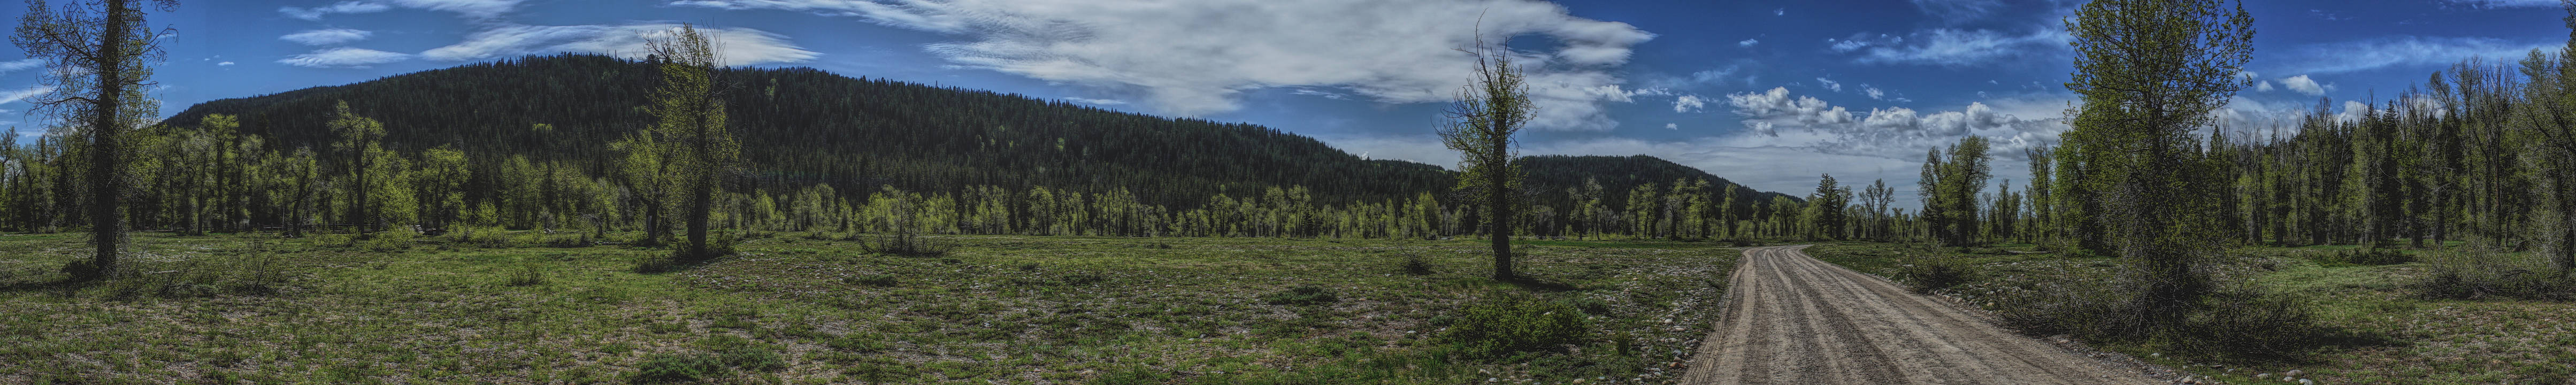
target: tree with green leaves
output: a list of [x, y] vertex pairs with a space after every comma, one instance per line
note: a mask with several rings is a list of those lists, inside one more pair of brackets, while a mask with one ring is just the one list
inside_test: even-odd
[[341, 173], [351, 178], [350, 183], [344, 183], [351, 201], [346, 217], [348, 222], [356, 225], [362, 238], [368, 231], [369, 226], [378, 224], [380, 216], [370, 199], [375, 193], [376, 179], [372, 178], [385, 159], [381, 145], [385, 132], [383, 125], [376, 120], [354, 113], [348, 104], [344, 101], [337, 104], [328, 127], [337, 139], [333, 144], [336, 162], [341, 167]]
[[680, 29], [647, 41], [648, 62], [660, 72], [660, 81], [647, 108], [655, 119], [653, 133], [672, 155], [666, 160], [674, 163], [686, 229], [687, 244], [677, 252], [685, 261], [700, 261], [716, 257], [708, 246], [710, 215], [716, 204], [719, 178], [729, 173], [739, 162], [741, 144], [727, 126], [726, 104], [721, 97], [720, 58], [709, 37], [685, 23]]
[[1522, 69], [1513, 66], [1505, 45], [1485, 46], [1481, 44], [1471, 54], [1477, 58], [1475, 83], [1464, 88], [1456, 105], [1447, 113], [1449, 121], [1436, 131], [1446, 146], [1461, 153], [1459, 181], [1459, 190], [1480, 193], [1485, 212], [1481, 215], [1490, 229], [1495, 280], [1515, 279], [1510, 241], [1511, 225], [1522, 173], [1515, 161], [1514, 135], [1534, 117], [1534, 106], [1530, 100]]
[[2085, 159], [2087, 184], [2094, 193], [2084, 199], [2099, 199], [2114, 248], [2131, 263], [2120, 280], [2137, 299], [2127, 310], [2137, 312], [2132, 330], [2155, 334], [2180, 325], [2183, 318], [2197, 310], [2211, 287], [2196, 263], [2219, 244], [2216, 236], [2187, 217], [2217, 210], [2212, 196], [2224, 193], [2224, 185], [2208, 180], [2193, 133], [2211, 123], [2211, 112], [2225, 105], [2234, 93], [2251, 82], [2238, 74], [2252, 55], [2253, 19], [2239, 5], [2229, 12], [2220, 0], [2094, 0], [2080, 7], [2064, 24], [2073, 39], [2075, 73], [2067, 87], [2083, 99], [2082, 106], [2070, 109], [2072, 129], [2063, 136], [2077, 156]]
[[177, 0], [97, 0], [56, 9], [43, 0], [30, 0], [11, 41], [28, 56], [44, 62], [51, 70], [44, 81], [54, 92], [28, 99], [40, 112], [79, 129], [78, 135], [89, 138], [88, 205], [94, 256], [67, 269], [78, 279], [97, 279], [116, 272], [126, 229], [122, 200], [129, 191], [126, 169], [131, 154], [124, 145], [132, 134], [128, 131], [158, 117], [157, 103], [146, 94], [153, 66], [165, 58], [156, 38], [168, 30], [156, 31], [145, 22], [147, 10], [175, 11]]

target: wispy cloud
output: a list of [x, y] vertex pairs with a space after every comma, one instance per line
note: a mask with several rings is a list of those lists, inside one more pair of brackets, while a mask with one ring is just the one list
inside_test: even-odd
[[317, 21], [330, 14], [348, 14], [381, 12], [397, 7], [453, 12], [471, 19], [495, 21], [516, 8], [523, 0], [352, 0], [339, 2], [328, 6], [306, 8], [292, 7], [279, 7], [278, 12], [292, 18]]
[[1746, 39], [1738, 42], [1739, 47], [1751, 47], [1759, 44], [1759, 39]]
[[2562, 4], [2557, 0], [2443, 0], [2443, 3], [2480, 8], [2527, 8], [2558, 7]]
[[413, 56], [408, 54], [352, 47], [338, 47], [314, 51], [310, 53], [294, 55], [276, 62], [296, 66], [318, 68], [366, 68], [374, 65], [409, 60]]
[[[634, 58], [642, 58], [644, 42], [649, 38], [675, 32], [679, 24], [634, 24], [630, 25], [599, 25], [543, 26], [513, 25], [490, 28], [470, 34], [463, 42], [424, 51], [419, 56], [433, 60], [452, 61], [482, 60], [523, 55], [563, 52], [595, 53]], [[726, 65], [746, 65], [808, 61], [821, 55], [792, 44], [784, 36], [748, 28], [700, 28], [700, 32], [709, 33]]]
[[362, 1], [343, 1], [329, 6], [305, 8], [293, 7], [280, 7], [277, 11], [289, 17], [312, 21], [318, 21], [328, 14], [339, 13], [347, 14], [380, 12], [388, 10], [392, 7], [381, 2]]
[[0, 62], [0, 74], [35, 68], [42, 66], [45, 63], [40, 59], [29, 58], [15, 61]]
[[1982, 65], [2052, 49], [2062, 49], [2069, 38], [2061, 31], [2046, 28], [2027, 34], [2013, 34], [1987, 29], [1968, 30], [1937, 28], [1915, 33], [1911, 39], [1900, 37], [1884, 37], [1874, 39], [1859, 37], [1837, 43], [1832, 47], [1839, 52], [1863, 51], [1858, 62], [1876, 64], [1913, 64], [1964, 67]]
[[1074, 97], [1065, 97], [1064, 100], [1088, 104], [1099, 105], [1120, 105], [1127, 104], [1125, 100], [1111, 99], [1101, 99]]
[[[929, 52], [961, 66], [1121, 93], [1161, 113], [1192, 116], [1237, 111], [1244, 91], [1273, 88], [1332, 88], [1387, 104], [1449, 101], [1466, 80], [1456, 75], [1473, 71], [1475, 57], [1454, 51], [1480, 40], [1491, 42], [1514, 36], [1537, 35], [1554, 46], [1510, 53], [1527, 68], [1531, 97], [1538, 107], [1532, 128], [1550, 130], [1606, 130], [1617, 126], [1601, 105], [1631, 101], [1616, 67], [1628, 61], [1633, 47], [1655, 36], [1628, 24], [1575, 17], [1563, 6], [1546, 1], [1216, 0], [1176, 1], [1112, 0], [1025, 0], [1004, 2], [957, 0], [682, 0], [669, 5], [725, 9], [773, 9], [852, 17], [871, 23], [949, 35], [963, 40], [926, 45]], [[1481, 18], [1481, 24], [1459, 22]]]
[[39, 85], [23, 89], [0, 92], [0, 104], [12, 103], [27, 99], [36, 96], [52, 92], [57, 88], [53, 86]]
[[2398, 66], [2445, 66], [2473, 57], [2509, 60], [2517, 60], [2533, 49], [2545, 49], [2563, 46], [2564, 42], [2518, 41], [2484, 37], [2446, 37], [2392, 36], [2342, 42], [2305, 45], [2290, 49], [2276, 61], [2257, 58], [2258, 62], [2279, 63], [2266, 66], [2282, 72], [2316, 74], [2332, 74], [2380, 69]]
[[371, 31], [341, 28], [311, 30], [280, 36], [279, 39], [306, 45], [330, 45], [365, 40], [373, 34]]

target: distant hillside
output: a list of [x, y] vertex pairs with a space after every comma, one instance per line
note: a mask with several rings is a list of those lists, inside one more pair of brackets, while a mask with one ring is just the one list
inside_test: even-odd
[[[1525, 157], [1526, 186], [1540, 189], [1540, 202], [1570, 202], [1565, 189], [1582, 185], [1586, 179], [1596, 180], [1610, 193], [1604, 195], [1604, 201], [1615, 207], [1626, 207], [1626, 192], [1642, 184], [1653, 183], [1662, 188], [1669, 188], [1677, 180], [1690, 179], [1707, 180], [1712, 189], [1721, 189], [1732, 182], [1699, 169], [1644, 155], [1618, 156], [1580, 156], [1549, 155]], [[1739, 215], [1750, 215], [1751, 202], [1768, 202], [1772, 197], [1779, 196], [1803, 203], [1802, 196], [1740, 188], [1736, 197]]]
[[[1017, 95], [838, 75], [808, 68], [760, 69], [725, 70], [732, 127], [743, 137], [746, 157], [753, 165], [742, 187], [771, 188], [829, 184], [843, 191], [869, 191], [882, 184], [918, 191], [958, 191], [972, 185], [993, 185], [1018, 190], [1034, 185], [1092, 191], [1128, 188], [1147, 203], [1188, 207], [1216, 194], [1252, 195], [1269, 186], [1303, 185], [1324, 202], [1397, 200], [1449, 187], [1455, 178], [1437, 166], [1393, 160], [1365, 160], [1306, 137], [1255, 125], [1133, 114]], [[173, 116], [171, 123], [193, 124], [209, 113], [239, 115], [244, 133], [269, 137], [273, 148], [325, 147], [327, 114], [339, 100], [386, 124], [389, 147], [408, 153], [447, 144], [466, 150], [479, 166], [498, 164], [513, 156], [588, 164], [594, 172], [605, 171], [606, 143], [646, 126], [650, 119], [640, 108], [653, 85], [652, 71], [640, 64], [603, 55], [562, 55], [492, 62], [392, 76], [365, 82], [201, 103]], [[1666, 183], [1677, 177], [1718, 178], [1688, 167], [1642, 157], [1536, 157], [1528, 168], [1537, 186], [1581, 184], [1580, 175], [1602, 175], [1604, 184], [1620, 190], [1647, 181]]]

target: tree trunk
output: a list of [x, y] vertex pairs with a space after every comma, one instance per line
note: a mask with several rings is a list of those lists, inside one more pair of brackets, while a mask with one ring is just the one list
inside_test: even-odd
[[[1508, 280], [1515, 279], [1510, 241], [1510, 228], [1508, 224], [1512, 214], [1508, 185], [1511, 173], [1508, 155], [1497, 155], [1485, 162], [1488, 175], [1488, 203], [1492, 208], [1493, 216], [1487, 220], [1492, 229], [1491, 241], [1494, 254], [1494, 280]], [[1508, 143], [1495, 143], [1496, 154], [1502, 154]]]
[[121, 111], [126, 84], [124, 65], [128, 33], [132, 29], [127, 20], [129, 15], [136, 12], [126, 0], [106, 1], [106, 20], [95, 62], [100, 93], [93, 101], [93, 111], [96, 115], [91, 122], [93, 146], [91, 164], [92, 172], [88, 177], [91, 199], [91, 217], [96, 269], [92, 278], [107, 276], [115, 271], [125, 231], [118, 198], [122, 189], [117, 176], [122, 174]]

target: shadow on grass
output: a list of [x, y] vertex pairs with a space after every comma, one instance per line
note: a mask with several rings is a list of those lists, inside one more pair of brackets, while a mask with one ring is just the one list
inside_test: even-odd
[[1588, 289], [1577, 285], [1523, 275], [1497, 281], [1531, 291], [1548, 292], [1579, 291]]

